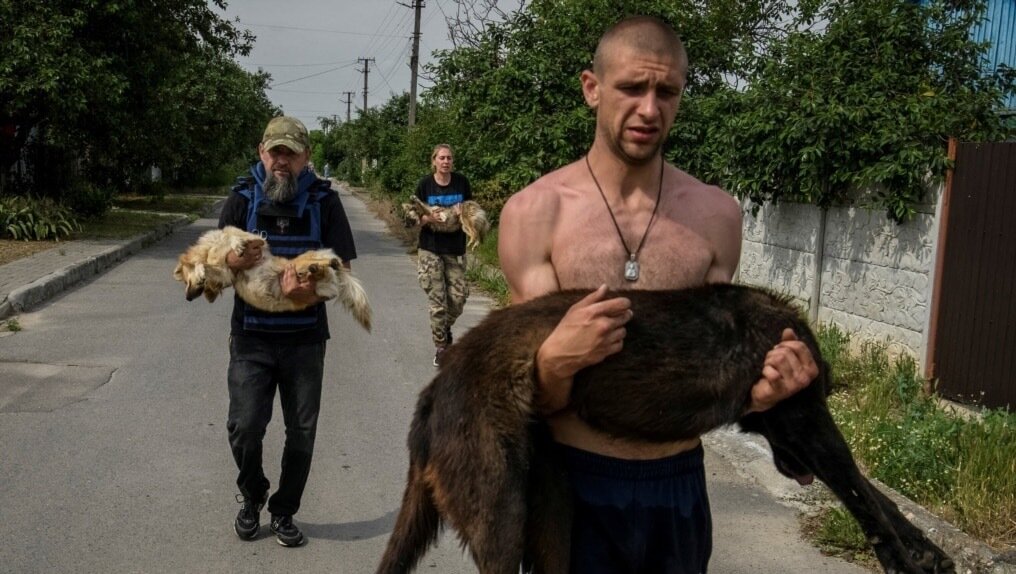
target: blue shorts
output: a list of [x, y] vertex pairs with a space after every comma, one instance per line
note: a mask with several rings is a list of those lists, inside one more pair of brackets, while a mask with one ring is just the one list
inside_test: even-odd
[[674, 456], [655, 460], [624, 460], [604, 456], [558, 444], [570, 477], [574, 500], [574, 516], [571, 546], [571, 574], [705, 574], [712, 547], [712, 529], [701, 446]]

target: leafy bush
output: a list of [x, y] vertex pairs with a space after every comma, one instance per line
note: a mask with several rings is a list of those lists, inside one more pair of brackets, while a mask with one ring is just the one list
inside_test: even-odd
[[52, 240], [68, 236], [80, 227], [70, 209], [45, 198], [41, 199], [31, 197], [10, 196], [0, 198], [0, 236], [17, 240]]
[[107, 212], [112, 205], [115, 193], [110, 189], [98, 186], [87, 181], [79, 181], [64, 193], [63, 201], [74, 213], [83, 218], [93, 218], [101, 216]]
[[838, 387], [829, 400], [830, 409], [855, 457], [868, 474], [911, 499], [954, 522], [964, 530], [989, 542], [1003, 545], [1016, 543], [1016, 414], [1000, 411], [989, 411], [964, 417], [948, 411], [935, 394], [926, 393], [927, 384], [910, 355], [890, 358], [885, 343], [864, 342], [857, 353], [849, 350], [850, 337], [833, 327], [819, 328], [818, 338], [824, 358], [830, 363]]
[[589, 64], [599, 32], [626, 15], [641, 13], [662, 17], [681, 33], [689, 55], [688, 83], [675, 126], [665, 146], [666, 158], [698, 177], [757, 205], [784, 200], [827, 206], [841, 203], [879, 208], [893, 221], [906, 221], [924, 200], [929, 184], [941, 179], [949, 165], [946, 143], [949, 137], [978, 140], [1011, 137], [1016, 120], [999, 120], [999, 106], [1016, 88], [1016, 74], [1010, 68], [987, 74], [980, 65], [988, 46], [971, 38], [970, 29], [985, 17], [985, 1], [827, 0], [756, 2], [675, 2], [668, 0], [534, 0], [502, 22], [490, 23], [466, 38], [453, 50], [440, 51], [430, 71], [435, 85], [423, 94], [416, 127], [407, 131], [405, 94], [325, 135], [322, 154], [340, 168], [339, 177], [401, 193], [427, 170], [428, 147], [441, 140], [455, 147], [457, 168], [490, 194], [481, 200], [496, 213], [507, 197], [549, 171], [582, 157], [593, 138], [594, 116], [583, 101], [577, 77]]
[[[980, 69], [980, 58], [988, 46], [971, 40], [970, 29], [984, 18], [985, 2], [855, 0], [851, 2], [819, 0], [799, 3], [802, 11], [792, 33], [770, 42], [748, 76], [748, 89], [725, 95], [724, 117], [707, 143], [714, 155], [703, 176], [713, 178], [729, 191], [759, 204], [787, 199], [825, 206], [855, 202], [883, 209], [891, 221], [907, 221], [924, 198], [930, 181], [940, 181], [949, 165], [945, 143], [950, 136], [976, 141], [1000, 139], [1009, 135], [996, 114], [1006, 96], [1014, 91], [1013, 76], [1007, 73], [989, 74]], [[873, 190], [868, 196], [854, 198], [855, 190]]]

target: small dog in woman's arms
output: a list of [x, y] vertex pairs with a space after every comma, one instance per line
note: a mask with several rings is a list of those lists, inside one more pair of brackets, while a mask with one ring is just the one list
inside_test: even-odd
[[[259, 309], [272, 312], [295, 311], [308, 307], [283, 296], [280, 278], [288, 264], [294, 265], [298, 279], [314, 278], [316, 295], [327, 300], [338, 299], [343, 305], [366, 330], [370, 331], [372, 312], [366, 292], [361, 283], [343, 266], [341, 261], [331, 249], [319, 249], [306, 252], [292, 259], [272, 255], [265, 240], [261, 237], [232, 226], [206, 232], [180, 256], [173, 275], [176, 280], [185, 283], [185, 298], [190, 301], [202, 295], [210, 302], [214, 302], [223, 290], [232, 286], [244, 301]], [[247, 270], [233, 271], [226, 264], [227, 253], [232, 252], [241, 258], [247, 248], [261, 246], [262, 258], [257, 265]]]
[[423, 215], [428, 215], [435, 220], [427, 224], [435, 231], [447, 233], [461, 230], [466, 234], [468, 248], [475, 249], [483, 240], [490, 228], [490, 224], [485, 212], [476, 201], [467, 200], [448, 208], [428, 205], [417, 197], [413, 195], [411, 203], [402, 203], [402, 208], [407, 226], [419, 225]]

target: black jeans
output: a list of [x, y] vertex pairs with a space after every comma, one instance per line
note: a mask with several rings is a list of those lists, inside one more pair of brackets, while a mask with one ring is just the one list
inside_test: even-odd
[[239, 469], [237, 484], [242, 495], [258, 502], [264, 501], [271, 484], [263, 473], [262, 444], [267, 426], [271, 419], [275, 392], [278, 387], [286, 431], [278, 489], [268, 501], [268, 511], [273, 514], [291, 515], [297, 513], [310, 468], [320, 403], [326, 342], [306, 344], [282, 344], [264, 341], [254, 337], [230, 336], [230, 359], [228, 372], [229, 408], [227, 427], [232, 454]]

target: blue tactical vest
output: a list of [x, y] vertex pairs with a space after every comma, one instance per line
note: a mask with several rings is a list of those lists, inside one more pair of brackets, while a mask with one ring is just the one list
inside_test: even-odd
[[[260, 187], [253, 178], [240, 178], [233, 190], [248, 199], [248, 211], [245, 230], [265, 238], [273, 255], [292, 258], [307, 251], [322, 248], [320, 200], [323, 194], [317, 189], [323, 181], [319, 180], [286, 204], [276, 204], [265, 198]], [[245, 330], [282, 333], [314, 328], [319, 320], [319, 313], [316, 305], [300, 311], [290, 312], [266, 312], [244, 303], [243, 324]]]

